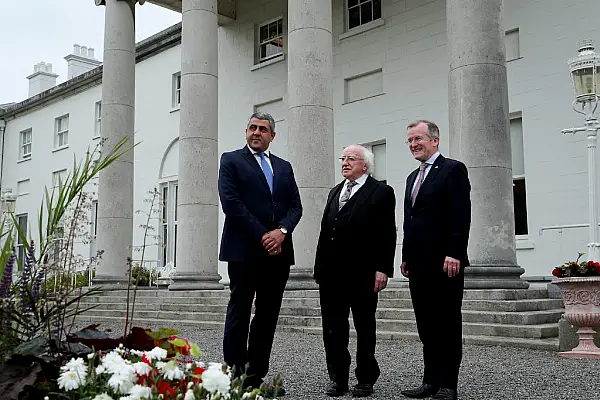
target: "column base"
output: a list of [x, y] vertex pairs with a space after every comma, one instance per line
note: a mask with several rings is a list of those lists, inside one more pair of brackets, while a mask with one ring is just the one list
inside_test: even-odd
[[313, 271], [309, 269], [303, 269], [291, 267], [289, 278], [287, 282], [285, 290], [317, 290], [320, 288], [316, 283], [313, 278]]
[[173, 282], [168, 287], [169, 291], [196, 290], [224, 290], [224, 285], [220, 283], [221, 277], [219, 274], [213, 274], [209, 275], [193, 273], [176, 273], [171, 278]]
[[497, 265], [492, 266], [480, 265], [472, 265], [465, 268], [465, 289], [529, 289], [529, 283], [519, 277], [526, 271], [522, 268], [514, 265], [499, 266]]
[[[107, 291], [118, 290], [126, 290], [128, 286], [128, 278], [123, 276], [96, 275], [92, 280], [92, 287]], [[131, 287], [134, 288], [134, 283], [133, 281]]]

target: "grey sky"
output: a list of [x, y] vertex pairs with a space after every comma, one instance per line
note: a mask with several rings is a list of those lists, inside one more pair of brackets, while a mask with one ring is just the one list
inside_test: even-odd
[[[42, 61], [53, 64], [53, 72], [58, 74], [57, 84], [65, 82], [67, 73], [67, 63], [63, 57], [72, 52], [74, 43], [95, 48], [95, 58], [101, 61], [103, 53], [104, 6], [96, 7], [93, 0], [0, 0], [0, 36], [2, 43], [0, 55], [0, 104], [21, 101], [27, 98], [28, 84], [26, 77], [32, 73], [34, 64]], [[136, 5], [136, 41], [139, 41], [181, 21], [181, 14], [157, 6], [147, 2], [142, 6]]]

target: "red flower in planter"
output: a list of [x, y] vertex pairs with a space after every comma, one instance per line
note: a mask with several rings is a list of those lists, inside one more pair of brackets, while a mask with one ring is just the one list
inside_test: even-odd
[[556, 277], [559, 277], [561, 273], [561, 271], [557, 268], [556, 268], [552, 271], [552, 275]]

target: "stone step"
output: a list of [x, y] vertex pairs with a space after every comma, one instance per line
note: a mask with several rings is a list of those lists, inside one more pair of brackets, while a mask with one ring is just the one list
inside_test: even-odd
[[[505, 346], [543, 350], [550, 351], [558, 351], [558, 338], [543, 339], [511, 337], [488, 336], [463, 334], [463, 342], [466, 344], [496, 346], [500, 345]], [[223, 330], [223, 323], [211, 321], [175, 320], [158, 320], [149, 318], [141, 319], [136, 318], [134, 321], [134, 326], [146, 326], [150, 325], [159, 326], [180, 326], [193, 327], [199, 329], [210, 329]], [[416, 332], [398, 332], [377, 330], [377, 338], [380, 340], [392, 340], [403, 339], [418, 340], [418, 336]], [[105, 322], [114, 324], [124, 322], [124, 317], [104, 317], [100, 320], [94, 316], [84, 315], [78, 317], [78, 323], [98, 323]], [[287, 331], [318, 335], [322, 335], [322, 331], [320, 327], [305, 327], [278, 325], [277, 331]], [[350, 329], [350, 335], [355, 338], [356, 334], [354, 329]]]
[[[467, 289], [464, 293], [464, 300], [527, 300], [547, 298], [547, 289], [543, 288], [535, 288], [533, 289]], [[170, 297], [219, 297], [228, 298], [230, 293], [228, 289], [222, 290], [175, 291], [171, 291], [164, 289], [151, 289], [145, 288], [137, 291], [136, 298], [157, 297], [165, 298]], [[380, 299], [410, 299], [410, 294], [409, 289], [404, 287], [396, 288], [392, 287], [385, 290], [380, 293]], [[284, 292], [284, 298], [318, 298], [319, 294], [318, 290], [289, 290]], [[120, 296], [124, 297], [128, 294], [126, 290], [103, 291], [100, 296]], [[133, 297], [133, 291], [130, 291], [130, 297]]]
[[464, 300], [462, 306], [462, 310], [485, 311], [512, 312], [539, 311], [544, 310], [561, 309], [564, 307], [562, 299], [552, 299], [544, 298], [542, 299], [505, 300]]
[[558, 323], [562, 314], [564, 313], [564, 309], [556, 309], [554, 310], [531, 311], [519, 312], [506, 312], [463, 310], [462, 315], [463, 322], [486, 323], [517, 325], [533, 325], [553, 323]]

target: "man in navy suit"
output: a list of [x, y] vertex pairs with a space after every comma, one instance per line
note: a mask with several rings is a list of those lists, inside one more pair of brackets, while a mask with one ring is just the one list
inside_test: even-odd
[[349, 371], [351, 359], [348, 349], [349, 339], [349, 311], [352, 310], [353, 321], [357, 336], [356, 371], [357, 384], [352, 389], [353, 397], [365, 397], [372, 394], [380, 371], [375, 355], [376, 339], [376, 311], [379, 292], [386, 287], [388, 279], [393, 276], [394, 260], [396, 245], [395, 196], [393, 188], [373, 178], [374, 158], [373, 153], [361, 145], [350, 145], [343, 150], [341, 158], [343, 180], [330, 191], [322, 220], [316, 255], [314, 270], [315, 279], [319, 285], [323, 332], [327, 368], [330, 380], [325, 392], [328, 396], [339, 397], [348, 392]]
[[439, 129], [435, 123], [423, 120], [408, 125], [407, 142], [413, 157], [421, 163], [419, 168], [411, 173], [407, 179], [404, 204], [404, 216], [401, 273], [409, 279], [410, 290], [419, 336], [423, 346], [424, 374], [421, 387], [400, 391], [404, 396], [412, 398], [431, 398], [441, 400], [455, 400], [457, 396], [457, 384], [462, 355], [462, 317], [461, 312], [464, 284], [464, 268], [469, 265], [467, 250], [471, 219], [470, 185], [466, 166], [462, 162], [442, 156], [439, 151]]
[[[276, 136], [275, 123], [271, 115], [264, 113], [254, 113], [247, 124], [246, 133], [247, 145], [238, 150], [224, 153], [221, 158], [218, 183], [219, 194], [225, 217], [219, 260], [228, 262], [228, 271], [230, 282], [230, 298], [227, 310], [223, 341], [224, 361], [235, 370], [238, 376], [244, 372], [248, 375], [245, 385], [259, 388], [268, 371], [270, 355], [284, 290], [294, 258], [292, 234], [302, 215], [302, 207], [298, 189], [290, 163], [269, 152], [269, 145]], [[255, 298], [254, 316], [250, 324], [252, 304]], [[281, 388], [277, 394], [283, 395]]]

